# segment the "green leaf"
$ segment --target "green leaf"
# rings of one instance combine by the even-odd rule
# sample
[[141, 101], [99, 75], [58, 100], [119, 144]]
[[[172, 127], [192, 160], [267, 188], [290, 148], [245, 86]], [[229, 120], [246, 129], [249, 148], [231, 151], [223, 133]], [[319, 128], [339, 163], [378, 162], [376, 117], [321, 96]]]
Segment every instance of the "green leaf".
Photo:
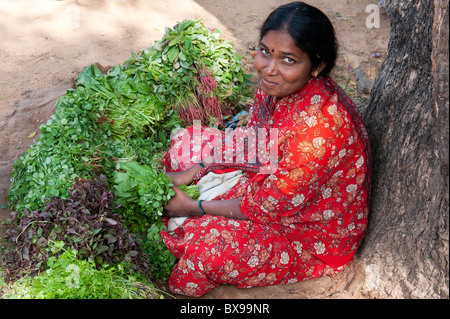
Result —
[[179, 43], [179, 39], [180, 38], [176, 37], [174, 38], [170, 41], [168, 45], [171, 46], [172, 46]]
[[156, 208], [160, 207], [161, 203], [158, 201], [154, 201], [156, 202], [153, 202], [152, 206], [155, 208]]
[[173, 63], [176, 58], [177, 58], [179, 54], [179, 50], [177, 46], [174, 46], [170, 48], [167, 54], [168, 58], [170, 63]]

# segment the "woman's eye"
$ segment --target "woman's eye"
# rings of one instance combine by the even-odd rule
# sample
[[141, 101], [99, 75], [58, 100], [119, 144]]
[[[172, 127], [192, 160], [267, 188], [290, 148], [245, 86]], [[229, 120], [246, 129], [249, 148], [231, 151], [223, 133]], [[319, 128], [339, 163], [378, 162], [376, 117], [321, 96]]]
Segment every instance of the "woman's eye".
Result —
[[269, 55], [270, 54], [268, 50], [264, 48], [260, 48], [260, 51], [265, 55]]
[[292, 64], [295, 63], [295, 60], [291, 59], [293, 58], [286, 57], [285, 59], [284, 57], [284, 61], [288, 64]]

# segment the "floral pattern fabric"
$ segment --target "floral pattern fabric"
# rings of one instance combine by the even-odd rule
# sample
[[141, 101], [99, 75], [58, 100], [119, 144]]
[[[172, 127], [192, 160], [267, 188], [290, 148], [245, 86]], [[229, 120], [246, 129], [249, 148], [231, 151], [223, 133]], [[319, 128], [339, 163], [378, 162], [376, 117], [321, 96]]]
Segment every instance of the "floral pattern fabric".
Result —
[[[229, 283], [241, 288], [268, 285], [291, 283], [326, 275], [332, 276], [346, 268], [353, 258], [365, 234], [367, 226], [371, 175], [370, 145], [365, 128], [354, 105], [330, 77], [320, 77], [312, 80], [298, 92], [277, 100], [258, 89], [250, 115], [249, 128], [264, 128], [267, 135], [266, 153], [275, 145], [277, 149], [277, 160], [264, 163], [258, 160], [250, 165], [236, 161], [241, 152], [253, 148], [254, 139], [248, 139], [241, 150], [235, 146], [230, 163], [222, 162], [203, 169], [196, 178], [200, 178], [210, 171], [219, 172], [239, 168], [246, 172], [235, 187], [214, 200], [241, 198], [240, 205], [241, 211], [248, 220], [236, 220], [223, 217], [208, 216], [188, 218], [184, 225], [173, 233], [163, 231], [161, 235], [166, 245], [179, 260], [169, 280], [169, 284], [173, 292], [193, 296], [201, 296], [221, 283]], [[183, 170], [196, 163], [199, 159], [173, 160], [173, 156], [168, 156], [166, 160], [166, 169], [172, 171]], [[174, 139], [173, 144], [194, 146], [193, 135], [191, 130], [187, 136]], [[201, 148], [211, 148], [211, 144], [226, 138], [222, 134], [221, 138], [202, 140]], [[277, 143], [273, 143], [273, 137], [268, 132], [277, 128]], [[267, 165], [271, 166], [269, 170], [263, 168]]]

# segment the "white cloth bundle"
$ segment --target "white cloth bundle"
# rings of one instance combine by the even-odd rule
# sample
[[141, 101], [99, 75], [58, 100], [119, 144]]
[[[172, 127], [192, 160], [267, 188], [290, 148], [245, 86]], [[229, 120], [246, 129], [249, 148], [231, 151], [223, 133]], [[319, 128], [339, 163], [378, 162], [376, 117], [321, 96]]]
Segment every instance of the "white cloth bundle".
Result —
[[[218, 174], [211, 172], [201, 178], [197, 184], [200, 193], [199, 200], [211, 200], [220, 195], [224, 194], [236, 185], [243, 173], [241, 170], [231, 172], [222, 174]], [[169, 219], [168, 226], [168, 231], [172, 231], [179, 227], [183, 224], [187, 217], [173, 217]]]

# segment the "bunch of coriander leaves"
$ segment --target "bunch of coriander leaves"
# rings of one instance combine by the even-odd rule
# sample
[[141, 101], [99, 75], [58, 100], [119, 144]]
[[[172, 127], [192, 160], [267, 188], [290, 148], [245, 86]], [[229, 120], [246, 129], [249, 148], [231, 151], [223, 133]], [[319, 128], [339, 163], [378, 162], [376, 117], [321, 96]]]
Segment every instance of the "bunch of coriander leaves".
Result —
[[131, 276], [121, 264], [115, 265], [108, 265], [98, 268], [93, 260], [80, 259], [78, 255], [80, 253], [75, 249], [66, 249], [64, 241], [57, 241], [50, 244], [52, 255], [47, 261], [48, 269], [44, 272], [32, 277], [30, 276], [25, 276], [9, 285], [5, 285], [2, 298], [5, 299], [158, 299], [162, 297], [159, 291], [150, 285], [144, 284], [145, 278], [139, 275]]
[[[171, 181], [162, 173], [160, 160], [170, 143], [170, 133], [176, 126], [193, 124], [188, 121], [180, 121], [180, 105], [192, 107], [199, 113], [212, 117], [207, 108], [220, 100], [220, 106], [228, 105], [229, 109], [235, 109], [248, 99], [250, 92], [247, 81], [249, 77], [242, 69], [239, 55], [235, 54], [232, 44], [221, 39], [217, 30], [211, 31], [198, 21], [184, 21], [172, 29], [168, 28], [161, 41], [137, 54], [133, 54], [123, 65], [117, 65], [106, 75], [93, 65], [85, 68], [78, 78], [75, 88], [69, 90], [56, 103], [54, 113], [47, 123], [41, 126], [41, 136], [15, 163], [11, 176], [11, 187], [7, 196], [16, 215], [10, 223], [9, 243], [1, 248], [7, 251], [2, 255], [14, 258], [0, 258], [2, 270], [6, 272], [27, 262], [28, 269], [44, 270], [46, 266], [45, 260], [49, 258], [48, 246], [54, 239], [48, 237], [43, 240], [36, 239], [54, 234], [70, 248], [78, 248], [82, 245], [98, 247], [86, 255], [78, 254], [78, 258], [94, 258], [93, 254], [111, 253], [108, 257], [97, 259], [98, 267], [108, 264], [124, 263], [130, 268], [130, 260], [124, 253], [116, 254], [119, 250], [111, 248], [117, 235], [107, 235], [93, 226], [89, 228], [82, 239], [72, 240], [69, 236], [81, 234], [72, 227], [56, 223], [54, 217], [45, 215], [47, 210], [60, 200], [66, 206], [68, 201], [74, 204], [72, 190], [78, 188], [78, 181], [89, 181], [94, 184], [104, 175], [104, 183], [93, 188], [99, 191], [112, 192], [115, 205], [112, 211], [120, 216], [108, 217], [102, 221], [114, 220], [131, 233], [140, 249], [129, 249], [146, 255], [152, 276], [161, 279], [168, 277], [176, 261], [162, 242], [159, 233], [164, 227], [161, 217], [162, 207], [173, 194]], [[100, 212], [92, 212], [88, 202], [78, 209], [72, 210], [76, 216], [64, 216], [70, 219], [76, 218], [82, 225], [88, 216], [101, 216]], [[18, 239], [29, 238], [34, 246], [20, 245]], [[40, 259], [30, 259], [30, 252], [38, 248]], [[224, 109], [214, 116], [223, 118]], [[79, 212], [83, 212], [83, 218], [77, 218]]]

